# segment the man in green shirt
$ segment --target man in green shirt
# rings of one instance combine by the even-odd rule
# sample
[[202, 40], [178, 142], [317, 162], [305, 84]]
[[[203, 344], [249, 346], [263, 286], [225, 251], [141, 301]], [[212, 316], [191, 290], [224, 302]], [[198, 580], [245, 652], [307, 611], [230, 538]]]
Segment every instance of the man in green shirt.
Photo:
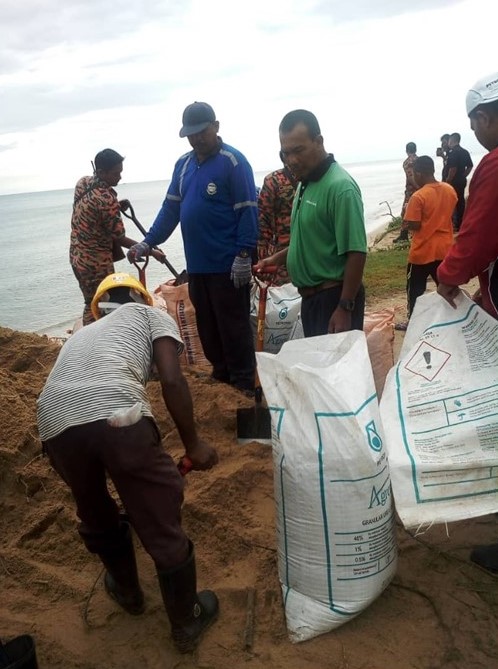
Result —
[[281, 149], [286, 163], [300, 181], [293, 204], [289, 247], [257, 263], [254, 270], [261, 273], [268, 265], [286, 265], [293, 284], [297, 287], [302, 297], [301, 317], [306, 337], [363, 328], [365, 296], [362, 280], [367, 248], [361, 193], [355, 181], [335, 160], [333, 155], [326, 152], [317, 119], [310, 111], [296, 110], [285, 115], [279, 126]]

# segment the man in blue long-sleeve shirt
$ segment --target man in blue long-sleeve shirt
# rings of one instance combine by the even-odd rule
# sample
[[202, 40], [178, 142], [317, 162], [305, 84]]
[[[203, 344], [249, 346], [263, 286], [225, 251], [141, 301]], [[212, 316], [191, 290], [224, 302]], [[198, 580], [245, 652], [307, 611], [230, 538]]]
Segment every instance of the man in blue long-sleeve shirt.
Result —
[[247, 160], [239, 151], [224, 143], [218, 135], [219, 123], [211, 106], [202, 102], [194, 102], [185, 109], [180, 136], [187, 137], [193, 150], [179, 158], [175, 166], [171, 182], [162, 206], [144, 241], [132, 247], [127, 256], [132, 261], [148, 253], [152, 247], [167, 240], [180, 221], [189, 277], [189, 295], [196, 311], [197, 327], [205, 355], [213, 366], [212, 377], [218, 380], [229, 383], [242, 390], [252, 390], [254, 386], [255, 358], [253, 338], [250, 323], [250, 283], [252, 275], [252, 262], [258, 236], [258, 213], [255, 184], [252, 169]]

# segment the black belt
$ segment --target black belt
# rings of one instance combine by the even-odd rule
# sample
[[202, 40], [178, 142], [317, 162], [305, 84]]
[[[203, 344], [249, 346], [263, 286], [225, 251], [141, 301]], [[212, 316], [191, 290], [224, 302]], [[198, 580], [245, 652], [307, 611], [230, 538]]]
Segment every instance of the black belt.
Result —
[[298, 291], [300, 295], [304, 298], [309, 297], [324, 290], [331, 288], [342, 286], [343, 281], [332, 280], [328, 280], [314, 286], [308, 287], [298, 287]]

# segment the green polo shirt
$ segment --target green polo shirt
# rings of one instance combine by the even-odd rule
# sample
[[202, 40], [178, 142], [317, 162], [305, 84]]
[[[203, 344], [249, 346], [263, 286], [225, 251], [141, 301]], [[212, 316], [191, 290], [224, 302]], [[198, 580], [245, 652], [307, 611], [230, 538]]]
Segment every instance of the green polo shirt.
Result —
[[364, 220], [363, 205], [360, 189], [352, 178], [338, 163], [333, 162], [323, 176], [317, 181], [310, 181], [304, 186], [298, 187], [292, 209], [290, 242], [287, 258], [287, 268], [293, 284], [298, 287], [311, 287], [328, 280], [342, 280], [348, 252], [367, 252], [367, 243]]

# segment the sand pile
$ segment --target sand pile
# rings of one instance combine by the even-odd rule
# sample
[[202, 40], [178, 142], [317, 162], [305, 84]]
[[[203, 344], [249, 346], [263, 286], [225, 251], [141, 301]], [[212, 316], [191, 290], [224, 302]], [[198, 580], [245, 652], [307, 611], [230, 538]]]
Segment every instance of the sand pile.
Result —
[[[221, 463], [213, 471], [188, 475], [183, 524], [196, 545], [199, 583], [217, 590], [221, 604], [221, 616], [193, 656], [182, 657], [173, 650], [151, 560], [138, 544], [137, 557], [148, 608], [142, 617], [130, 617], [104, 595], [99, 562], [86, 552], [77, 535], [74, 508], [69, 493], [41, 455], [36, 426], [35, 401], [60, 347], [44, 338], [0, 328], [0, 379], [2, 384], [0, 466], [0, 636], [5, 639], [27, 632], [35, 636], [40, 669], [149, 669], [201, 667], [205, 669], [267, 668], [282, 669], [369, 669], [490, 668], [498, 666], [497, 624], [498, 582], [467, 563], [468, 548], [475, 543], [498, 541], [498, 524], [492, 516], [450, 526], [450, 538], [440, 526], [416, 541], [399, 527], [400, 561], [397, 579], [366, 612], [338, 630], [300, 645], [291, 645], [287, 638], [277, 571], [271, 451], [262, 445], [239, 446], [236, 441], [236, 408], [252, 402], [230, 388], [212, 382], [202, 369], [186, 369], [200, 433], [218, 448]], [[148, 389], [167, 450], [176, 458], [182, 454], [179, 439], [164, 409], [158, 384], [153, 382]], [[248, 627], [248, 592], [255, 591], [254, 629]]]

